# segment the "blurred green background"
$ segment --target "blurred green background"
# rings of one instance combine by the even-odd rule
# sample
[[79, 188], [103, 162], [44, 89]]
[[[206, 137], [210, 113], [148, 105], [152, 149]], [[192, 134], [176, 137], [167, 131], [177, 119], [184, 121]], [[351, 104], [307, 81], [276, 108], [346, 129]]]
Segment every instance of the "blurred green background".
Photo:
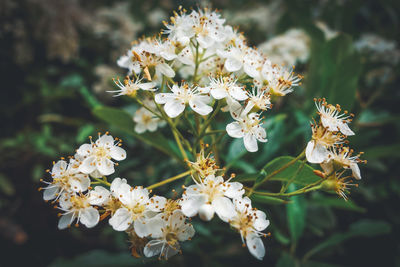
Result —
[[[155, 1], [1, 0], [0, 5], [0, 71], [2, 78], [0, 154], [0, 228], [1, 266], [130, 266], [136, 265], [206, 266], [238, 266], [242, 265], [277, 266], [400, 266], [400, 214], [399, 210], [400, 104], [399, 76], [400, 56], [400, 2], [369, 0], [321, 0], [243, 1], [223, 0], [206, 2], [165, 0]], [[310, 137], [309, 121], [314, 111], [312, 97], [327, 97], [329, 103], [338, 103], [357, 115], [351, 126], [357, 135], [349, 139], [355, 151], [364, 151], [369, 164], [361, 166], [363, 178], [350, 196], [352, 202], [346, 203], [335, 195], [316, 193], [295, 199], [293, 205], [256, 203], [257, 207], [266, 212], [272, 224], [268, 229], [272, 235], [264, 241], [267, 251], [264, 261], [258, 262], [242, 247], [239, 235], [217, 220], [207, 224], [196, 220], [195, 225], [197, 232], [193, 241], [183, 244], [183, 255], [173, 257], [167, 262], [160, 262], [155, 259], [135, 259], [131, 256], [125, 234], [114, 232], [105, 221], [93, 229], [77, 228], [61, 231], [57, 229], [57, 212], [42, 200], [39, 179], [46, 178], [45, 170], [59, 157], [73, 154], [75, 149], [98, 131], [110, 130], [112, 134], [124, 138], [128, 159], [121, 163], [116, 176], [126, 177], [132, 185], [148, 185], [163, 177], [169, 177], [181, 172], [181, 167], [171, 158], [155, 151], [144, 143], [125, 132], [99, 119], [91, 110], [102, 105], [120, 107], [132, 114], [137, 107], [127, 100], [113, 98], [105, 91], [114, 89], [111, 78], [126, 74], [116, 66], [116, 59], [129, 48], [131, 42], [144, 34], [148, 36], [157, 33], [162, 26], [161, 21], [167, 19], [180, 4], [186, 7], [208, 6], [220, 9], [229, 24], [238, 26], [255, 46], [292, 29], [302, 29], [307, 37], [307, 56], [296, 63], [296, 70], [305, 76], [303, 85], [277, 105], [268, 115], [266, 124], [269, 140], [256, 155], [242, 153], [241, 143], [229, 138], [221, 140], [226, 144], [221, 156], [237, 174], [253, 172], [275, 157], [299, 153]], [[159, 189], [158, 194], [167, 193], [171, 188]]]

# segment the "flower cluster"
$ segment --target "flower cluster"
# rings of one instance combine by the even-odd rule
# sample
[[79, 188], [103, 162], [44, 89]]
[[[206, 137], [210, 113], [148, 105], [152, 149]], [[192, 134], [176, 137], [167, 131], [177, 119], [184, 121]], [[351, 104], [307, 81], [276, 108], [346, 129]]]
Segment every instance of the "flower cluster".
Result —
[[[349, 186], [353, 185], [350, 178], [361, 179], [361, 175], [358, 163], [367, 162], [360, 159], [361, 153], [354, 155], [354, 151], [347, 146], [348, 142], [345, 138], [355, 134], [348, 126], [354, 116], [346, 111], [342, 112], [340, 105], [336, 105], [328, 104], [324, 98], [322, 99], [314, 99], [317, 109], [317, 113], [320, 119], [318, 123], [314, 121], [311, 125], [312, 131], [312, 137], [307, 145], [305, 153], [308, 162], [320, 164], [324, 172], [320, 175], [327, 180], [324, 185], [330, 187], [326, 189], [333, 189], [341, 196], [347, 200], [346, 192]], [[346, 169], [352, 170], [352, 176], [343, 176]]]
[[181, 199], [168, 199], [164, 197], [155, 195], [150, 196], [151, 191], [141, 186], [132, 187], [128, 184], [126, 179], [116, 178], [110, 184], [106, 176], [113, 174], [115, 163], [110, 159], [121, 160], [126, 158], [125, 150], [120, 147], [122, 140], [114, 138], [107, 133], [100, 136], [94, 143], [90, 137], [91, 143], [81, 145], [74, 156], [69, 158], [69, 163], [64, 158], [55, 163], [50, 173], [52, 178], [50, 182], [42, 181], [48, 185], [43, 188], [43, 199], [58, 204], [57, 208], [61, 210], [58, 228], [63, 229], [69, 227], [76, 221], [76, 227], [80, 223], [89, 228], [96, 226], [100, 221], [109, 217], [109, 223], [115, 231], [126, 231], [131, 238], [136, 251], [135, 255], [143, 254], [147, 257], [157, 256], [167, 259], [180, 251], [180, 242], [189, 240], [196, 234], [193, 226], [188, 222], [188, 218], [198, 215], [203, 220], [210, 221], [216, 213], [221, 220], [228, 223], [241, 234], [243, 240], [246, 240], [249, 250], [256, 258], [262, 259], [265, 252], [260, 236], [265, 236], [262, 232], [269, 224], [265, 213], [252, 208], [250, 200], [243, 196], [244, 192], [243, 185], [238, 182], [230, 182], [233, 176], [225, 182], [223, 176], [214, 176], [219, 170], [212, 156], [204, 157], [204, 150], [199, 154], [196, 162], [189, 163], [195, 184], [187, 187]]
[[[163, 38], [157, 37], [145, 38], [134, 43], [130, 50], [117, 61], [119, 66], [128, 69], [128, 76], [124, 81], [114, 80], [119, 89], [114, 91], [117, 96], [126, 95], [141, 101], [141, 96], [136, 95], [139, 91], [153, 102], [152, 107], [148, 104], [143, 103], [147, 110], [158, 112], [161, 119], [165, 113], [169, 118], [176, 118], [191, 111], [197, 116], [211, 116], [212, 112], [216, 113], [220, 110], [219, 103], [225, 105], [222, 111], [229, 111], [234, 121], [226, 126], [227, 134], [234, 138], [243, 138], [246, 149], [252, 153], [258, 150], [257, 141], [266, 143], [266, 132], [262, 125], [262, 118], [261, 113], [266, 111], [272, 107], [271, 101], [292, 92], [293, 88], [300, 85], [301, 76], [293, 73], [292, 67], [288, 68], [272, 63], [261, 51], [247, 45], [245, 37], [225, 22], [218, 12], [207, 9], [189, 12], [182, 10], [174, 15], [169, 22], [164, 22], [166, 28], [162, 33], [167, 37]], [[142, 124], [146, 123], [151, 125], [137, 127], [136, 132], [141, 133], [147, 130], [153, 131], [157, 128], [154, 116], [150, 116], [148, 111], [145, 120], [141, 118], [143, 112], [135, 115], [135, 122]]]

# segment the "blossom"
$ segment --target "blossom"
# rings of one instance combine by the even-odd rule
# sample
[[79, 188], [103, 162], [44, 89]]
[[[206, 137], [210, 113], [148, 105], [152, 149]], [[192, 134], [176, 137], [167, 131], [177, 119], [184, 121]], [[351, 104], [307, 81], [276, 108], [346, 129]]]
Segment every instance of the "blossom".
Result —
[[69, 227], [76, 218], [77, 220], [77, 224], [80, 222], [87, 227], [90, 228], [94, 227], [99, 221], [100, 216], [98, 210], [92, 207], [89, 202], [88, 195], [80, 194], [72, 194], [64, 193], [60, 200], [60, 208], [64, 213], [60, 213], [60, 219], [58, 225], [59, 230]]
[[228, 97], [230, 97], [238, 101], [242, 101], [247, 99], [248, 97], [246, 90], [241, 86], [237, 85], [237, 80], [231, 77], [222, 77], [216, 78], [210, 77], [210, 83], [208, 87], [210, 94], [216, 99], [222, 99]]
[[233, 117], [236, 121], [231, 123], [226, 126], [226, 130], [229, 136], [236, 138], [243, 138], [244, 144], [246, 149], [250, 152], [254, 152], [258, 151], [258, 146], [257, 141], [263, 142], [267, 142], [265, 129], [262, 127], [262, 123], [260, 121], [259, 114], [255, 113], [247, 114], [242, 114], [239, 116]]
[[314, 99], [317, 109], [321, 119], [322, 125], [330, 131], [340, 131], [343, 135], [349, 136], [354, 135], [354, 132], [348, 127], [347, 123], [351, 121], [351, 115], [347, 115], [348, 112], [346, 111], [340, 115], [341, 109], [339, 105], [334, 106], [330, 104], [328, 104], [324, 98], [322, 99]]
[[135, 127], [135, 131], [140, 134], [144, 133], [146, 131], [154, 132], [158, 127], [160, 127], [164, 126], [166, 122], [156, 115], [158, 112], [156, 111], [156, 107], [153, 101], [146, 100], [142, 102], [151, 110], [149, 110], [144, 107], [139, 108], [135, 113], [133, 119], [136, 124]]
[[265, 253], [264, 245], [260, 237], [267, 235], [261, 232], [267, 228], [269, 224], [269, 220], [266, 219], [266, 213], [251, 207], [251, 200], [247, 197], [242, 198], [238, 198], [234, 200], [235, 208], [235, 215], [229, 222], [232, 227], [238, 230], [241, 236], [243, 244], [245, 240], [250, 253], [255, 257], [260, 260], [264, 257]]
[[44, 200], [51, 200], [60, 197], [63, 192], [83, 192], [87, 190], [90, 184], [90, 180], [87, 174], [81, 173], [78, 168], [74, 159], [71, 159], [69, 164], [64, 160], [60, 160], [56, 163], [54, 165], [50, 173], [53, 180], [50, 182], [44, 182], [48, 184], [44, 189], [43, 196]]
[[131, 187], [122, 180], [117, 180], [117, 182], [111, 190], [118, 198], [122, 205], [113, 215], [109, 220], [109, 224], [117, 231], [125, 231], [133, 224], [134, 230], [139, 237], [146, 237], [149, 233], [149, 228], [151, 228], [151, 219], [156, 213], [161, 211], [165, 207], [166, 200], [164, 197], [154, 196], [149, 199], [149, 191], [142, 187]]
[[170, 88], [173, 93], [160, 93], [155, 96], [156, 103], [161, 104], [165, 104], [164, 109], [169, 117], [174, 118], [180, 115], [184, 110], [187, 104], [196, 112], [201, 115], [207, 115], [214, 109], [206, 104], [210, 103], [211, 99], [208, 95], [204, 95], [205, 90], [201, 88], [195, 87], [189, 87], [188, 83], [180, 86], [175, 84]]
[[118, 93], [114, 96], [128, 95], [127, 96], [135, 97], [137, 95], [137, 91], [141, 89], [143, 90], [150, 91], [155, 91], [154, 87], [156, 86], [156, 82], [150, 82], [144, 83], [140, 82], [144, 79], [136, 79], [136, 81], [131, 80], [128, 76], [123, 80], [125, 81], [121, 82], [118, 78], [118, 80], [113, 80], [116, 85], [120, 88], [120, 90], [112, 91], [107, 91], [109, 92]]
[[270, 94], [266, 88], [258, 86], [254, 86], [256, 87], [253, 87], [252, 91], [248, 93], [249, 97], [248, 101], [245, 108], [243, 112], [246, 114], [248, 113], [254, 108], [265, 111], [270, 108], [272, 107], [270, 100]]
[[363, 161], [359, 159], [362, 153], [358, 154], [359, 155], [352, 156], [353, 152], [353, 150], [348, 148], [349, 147], [341, 147], [337, 149], [333, 149], [329, 150], [328, 158], [326, 162], [322, 163], [322, 166], [326, 174], [332, 173], [334, 170], [334, 166], [335, 164], [340, 166], [346, 169], [351, 169], [353, 177], [357, 179], [361, 179], [361, 175], [360, 170], [358, 166], [358, 163], [363, 162]]
[[109, 175], [114, 173], [114, 163], [111, 159], [119, 161], [126, 159], [126, 154], [125, 150], [121, 148], [119, 142], [115, 143], [113, 137], [106, 133], [100, 137], [100, 134], [97, 141], [93, 143], [91, 138], [91, 144], [85, 144], [81, 145], [77, 151], [78, 155], [85, 157], [82, 163], [79, 167], [79, 171], [84, 173], [89, 174], [97, 170], [100, 174], [105, 175]]
[[194, 236], [195, 232], [194, 228], [191, 224], [187, 223], [184, 214], [179, 210], [175, 210], [172, 214], [167, 220], [157, 218], [155, 223], [151, 230], [151, 236], [154, 240], [149, 241], [144, 248], [144, 254], [146, 257], [150, 257], [158, 255], [162, 258], [168, 259], [176, 254], [180, 251], [180, 246], [179, 242], [189, 240]]
[[231, 200], [228, 198], [234, 198], [241, 197], [244, 193], [243, 185], [241, 183], [235, 182], [224, 181], [223, 177], [221, 176], [208, 175], [207, 177], [198, 181], [194, 180], [196, 184], [187, 187], [180, 204], [181, 204], [182, 211], [187, 217], [192, 217], [198, 214], [202, 220], [208, 221], [212, 219], [215, 212], [221, 220], [226, 221], [230, 219], [234, 214], [234, 207]]
[[110, 201], [111, 197], [111, 192], [102, 186], [96, 186], [94, 189], [94, 190], [89, 191], [89, 197], [88, 195], [89, 201], [89, 203], [92, 205], [102, 206], [107, 204]]
[[308, 142], [305, 153], [308, 162], [313, 163], [321, 163], [327, 160], [329, 155], [328, 149], [336, 145], [343, 143], [344, 137], [339, 133], [337, 134], [333, 132], [329, 131], [320, 124], [316, 125], [312, 125], [312, 139]]
[[269, 76], [268, 84], [271, 94], [279, 96], [284, 96], [293, 91], [293, 87], [299, 86], [301, 83], [302, 76], [298, 74], [296, 75], [294, 74], [293, 69], [290, 70], [284, 67], [279, 67], [275, 66], [273, 69], [271, 78]]
[[210, 152], [207, 156], [205, 156], [204, 147], [199, 151], [201, 152], [196, 155], [196, 161], [194, 162], [189, 162], [192, 169], [193, 168], [200, 176], [200, 178], [204, 178], [210, 175], [215, 175], [219, 168], [213, 156], [212, 157]]

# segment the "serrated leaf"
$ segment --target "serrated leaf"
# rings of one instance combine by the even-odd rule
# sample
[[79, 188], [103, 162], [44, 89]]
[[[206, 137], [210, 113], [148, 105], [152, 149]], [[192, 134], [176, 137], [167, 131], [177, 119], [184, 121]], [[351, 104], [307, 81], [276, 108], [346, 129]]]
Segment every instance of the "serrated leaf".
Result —
[[[303, 195], [297, 195], [290, 198], [291, 202], [286, 206], [289, 231], [291, 236], [292, 242], [297, 243], [304, 231], [305, 226], [306, 212], [306, 203]], [[297, 189], [295, 184], [291, 184], [289, 187], [289, 192], [293, 192]]]
[[[314, 169], [308, 164], [304, 163], [304, 167], [302, 162], [298, 161], [292, 165], [284, 170], [273, 176], [269, 180], [287, 181], [292, 179], [294, 177], [292, 182], [299, 185], [307, 185], [315, 182], [321, 179], [313, 173]], [[294, 159], [294, 157], [288, 156], [282, 156], [277, 158], [276, 158], [265, 165], [264, 169], [267, 173], [271, 175], [275, 171], [279, 169]]]
[[149, 132], [142, 134], [137, 134], [134, 130], [135, 125], [132, 119], [131, 115], [124, 111], [116, 108], [101, 106], [93, 109], [92, 112], [95, 116], [103, 120], [108, 123], [117, 127], [126, 133], [131, 135], [144, 142], [149, 145], [153, 146], [166, 154], [171, 156], [179, 160], [182, 160], [180, 155], [176, 153], [176, 150], [172, 147], [167, 139], [159, 132]]

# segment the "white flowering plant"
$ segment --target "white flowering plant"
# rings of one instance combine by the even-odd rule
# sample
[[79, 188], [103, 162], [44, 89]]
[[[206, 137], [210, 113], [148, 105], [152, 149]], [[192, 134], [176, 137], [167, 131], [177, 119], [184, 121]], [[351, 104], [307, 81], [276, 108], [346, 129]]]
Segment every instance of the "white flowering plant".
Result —
[[[240, 140], [246, 152], [257, 153], [268, 140], [265, 118], [276, 103], [283, 104], [282, 99], [301, 86], [302, 75], [294, 73], [294, 66], [283, 66], [272, 61], [255, 47], [249, 46], [243, 34], [227, 24], [217, 11], [206, 9], [188, 11], [181, 9], [170, 18], [160, 35], [141, 39], [133, 43], [132, 47], [116, 63], [127, 70], [126, 77], [113, 79], [117, 89], [110, 91], [115, 96], [130, 99], [140, 106], [131, 119], [125, 111], [112, 108], [103, 108], [96, 113], [106, 115], [106, 120], [173, 158], [182, 171], [173, 177], [162, 179], [151, 185], [130, 185], [125, 178], [112, 177], [120, 163], [130, 156], [122, 146], [123, 142], [107, 133], [99, 133], [96, 141], [90, 136], [90, 142], [79, 147], [72, 156], [58, 160], [48, 172], [52, 178], [43, 180], [43, 199], [55, 204], [60, 211], [58, 228], [62, 229], [81, 224], [91, 229], [105, 219], [115, 231], [126, 232], [132, 244], [132, 254], [136, 257], [144, 256], [168, 259], [181, 251], [181, 243], [195, 238], [196, 217], [206, 222], [216, 218], [233, 230], [239, 233], [243, 244], [255, 258], [262, 260], [265, 255], [263, 238], [268, 236], [269, 218], [265, 212], [256, 208], [253, 201], [269, 204], [280, 203], [290, 203], [292, 197], [319, 190], [336, 193], [347, 201], [350, 186], [356, 185], [351, 181], [362, 179], [358, 164], [365, 162], [348, 147], [347, 136], [355, 135], [349, 126], [354, 115], [342, 110], [340, 106], [329, 104], [325, 98], [314, 99], [318, 117], [311, 122], [312, 138], [296, 157], [284, 156], [266, 163], [263, 169], [255, 172], [235, 174], [229, 171], [232, 165], [222, 154], [221, 140], [227, 137]], [[174, 194], [170, 198], [153, 194], [154, 190], [182, 179], [181, 190], [173, 190]], [[166, 125], [170, 131], [171, 141], [160, 132]], [[320, 165], [320, 169], [315, 169], [307, 163]]]

